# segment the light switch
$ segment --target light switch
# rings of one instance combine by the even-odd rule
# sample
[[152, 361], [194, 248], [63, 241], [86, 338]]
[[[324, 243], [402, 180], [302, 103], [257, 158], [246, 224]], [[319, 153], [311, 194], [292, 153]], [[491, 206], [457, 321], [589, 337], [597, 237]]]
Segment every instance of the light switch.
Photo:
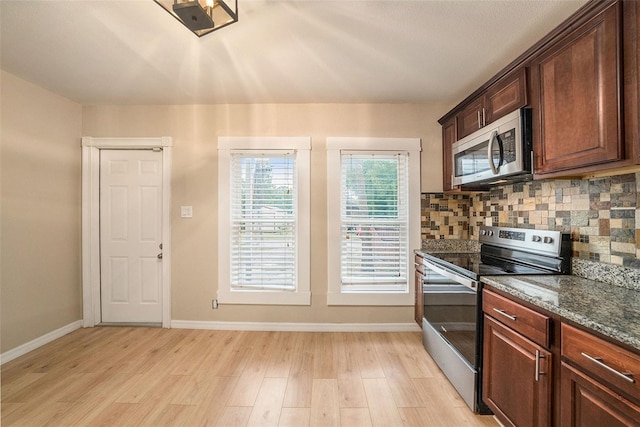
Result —
[[184, 218], [190, 218], [194, 215], [193, 214], [192, 206], [181, 206], [181, 217]]

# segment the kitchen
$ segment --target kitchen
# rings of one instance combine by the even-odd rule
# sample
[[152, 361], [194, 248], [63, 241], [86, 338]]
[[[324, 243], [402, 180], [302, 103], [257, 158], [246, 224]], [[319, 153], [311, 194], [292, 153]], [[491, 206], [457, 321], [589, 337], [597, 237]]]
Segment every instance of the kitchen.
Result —
[[422, 324], [424, 345], [473, 411], [493, 413], [504, 425], [635, 425], [640, 417], [639, 397], [634, 374], [640, 365], [637, 294], [640, 277], [637, 257], [638, 185], [640, 173], [628, 167], [638, 162], [638, 60], [636, 4], [590, 3], [439, 120], [443, 127], [444, 193], [422, 194], [423, 247], [416, 251], [416, 322]]
[[[325, 201], [328, 192], [325, 173], [312, 176], [312, 236], [315, 262], [312, 266], [312, 292], [317, 299], [311, 307], [289, 307], [285, 309], [263, 306], [223, 306], [215, 312], [210, 308], [217, 281], [216, 206], [217, 179], [215, 139], [221, 135], [266, 134], [271, 135], [311, 135], [319, 150], [311, 150], [311, 169], [317, 171], [325, 170], [324, 140], [335, 135], [420, 136], [423, 142], [423, 156], [432, 159], [440, 154], [441, 130], [437, 121], [452, 105], [368, 104], [292, 104], [156, 105], [147, 106], [101, 105], [54, 101], [18, 78], [3, 73], [3, 89], [15, 111], [4, 108], [5, 121], [24, 124], [15, 132], [30, 128], [30, 114], [55, 123], [66, 119], [68, 126], [50, 126], [50, 132], [58, 132], [53, 140], [78, 140], [83, 136], [124, 136], [173, 135], [175, 139], [173, 214], [173, 265], [174, 285], [172, 308], [174, 320], [213, 322], [285, 322], [293, 318], [301, 322], [394, 325], [407, 325], [414, 307], [354, 307], [349, 310], [317, 303], [326, 299], [327, 268], [326, 217]], [[582, 258], [631, 266], [638, 257], [636, 243], [621, 240], [632, 231], [637, 232], [638, 219], [626, 216], [638, 204], [627, 200], [638, 180], [636, 173], [570, 180], [552, 179], [494, 187], [489, 192], [465, 194], [441, 192], [441, 172], [437, 163], [422, 170], [423, 240], [477, 239], [480, 225], [506, 225], [519, 228], [531, 224], [544, 228], [550, 221], [579, 233], [573, 237], [574, 249]], [[56, 205], [55, 224], [60, 227], [50, 238], [44, 236], [21, 252], [3, 260], [3, 270], [7, 265], [34, 264], [30, 251], [49, 260], [53, 256], [73, 260], [68, 268], [55, 267], [53, 276], [69, 283], [33, 299], [43, 317], [59, 327], [81, 318], [82, 306], [79, 286], [80, 218], [78, 196], [80, 162], [77, 144], [57, 152], [44, 137], [37, 147], [15, 145], [7, 160], [16, 160], [16, 153], [26, 153], [27, 161], [15, 164], [15, 169], [2, 169], [12, 181], [22, 183], [15, 193], [34, 191], [31, 182], [46, 188], [49, 173], [62, 174], [60, 187], [51, 192], [70, 206]], [[32, 321], [24, 310], [25, 300], [21, 294], [4, 293], [3, 326], [17, 332], [3, 337], [3, 352], [51, 330]], [[37, 217], [31, 223], [39, 223], [37, 211], [46, 212], [51, 198], [43, 191], [41, 200], [30, 200], [20, 211]], [[2, 233], [7, 245], [29, 234], [27, 225], [17, 212], [11, 216], [14, 226], [24, 230], [23, 236]], [[48, 169], [42, 158], [62, 156], [66, 168], [62, 172]], [[193, 204], [193, 219], [180, 219], [179, 207]], [[56, 255], [44, 253], [42, 248], [54, 247], [58, 242], [66, 242]], [[31, 104], [19, 99], [36, 92], [33, 98], [47, 101]], [[592, 209], [591, 195], [600, 197], [596, 209]], [[41, 168], [42, 175], [34, 177], [30, 170]], [[58, 313], [51, 313], [49, 306], [55, 306]], [[3, 197], [12, 195], [3, 189]], [[37, 285], [30, 292], [37, 295]]]

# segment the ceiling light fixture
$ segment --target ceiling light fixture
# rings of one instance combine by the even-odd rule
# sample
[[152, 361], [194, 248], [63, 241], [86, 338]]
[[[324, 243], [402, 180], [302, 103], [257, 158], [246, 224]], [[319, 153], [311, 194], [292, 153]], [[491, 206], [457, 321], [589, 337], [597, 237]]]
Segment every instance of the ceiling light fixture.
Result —
[[237, 0], [153, 0], [195, 34], [200, 37], [238, 21]]

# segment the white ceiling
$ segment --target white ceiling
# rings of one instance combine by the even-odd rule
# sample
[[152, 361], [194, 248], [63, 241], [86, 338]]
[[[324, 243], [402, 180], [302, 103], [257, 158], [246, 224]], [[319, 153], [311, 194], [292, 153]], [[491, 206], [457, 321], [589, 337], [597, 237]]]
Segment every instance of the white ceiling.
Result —
[[239, 22], [199, 39], [151, 0], [44, 0], [0, 0], [0, 52], [2, 69], [82, 104], [168, 104], [358, 102], [457, 103], [533, 44], [581, 6], [586, 0], [468, 0], [464, 1], [404, 0], [239, 0]]

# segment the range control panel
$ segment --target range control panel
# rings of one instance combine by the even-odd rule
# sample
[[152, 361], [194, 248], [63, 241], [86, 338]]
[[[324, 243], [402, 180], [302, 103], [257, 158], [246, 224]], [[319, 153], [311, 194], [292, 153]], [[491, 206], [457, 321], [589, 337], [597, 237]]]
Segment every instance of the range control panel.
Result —
[[518, 231], [499, 230], [498, 238], [513, 240], [525, 241], [525, 239], [526, 233]]
[[561, 251], [562, 235], [561, 231], [555, 231], [528, 229], [511, 228], [503, 227], [481, 226], [479, 239], [480, 243], [485, 243], [497, 246], [529, 251], [535, 251], [546, 255], [558, 257]]

